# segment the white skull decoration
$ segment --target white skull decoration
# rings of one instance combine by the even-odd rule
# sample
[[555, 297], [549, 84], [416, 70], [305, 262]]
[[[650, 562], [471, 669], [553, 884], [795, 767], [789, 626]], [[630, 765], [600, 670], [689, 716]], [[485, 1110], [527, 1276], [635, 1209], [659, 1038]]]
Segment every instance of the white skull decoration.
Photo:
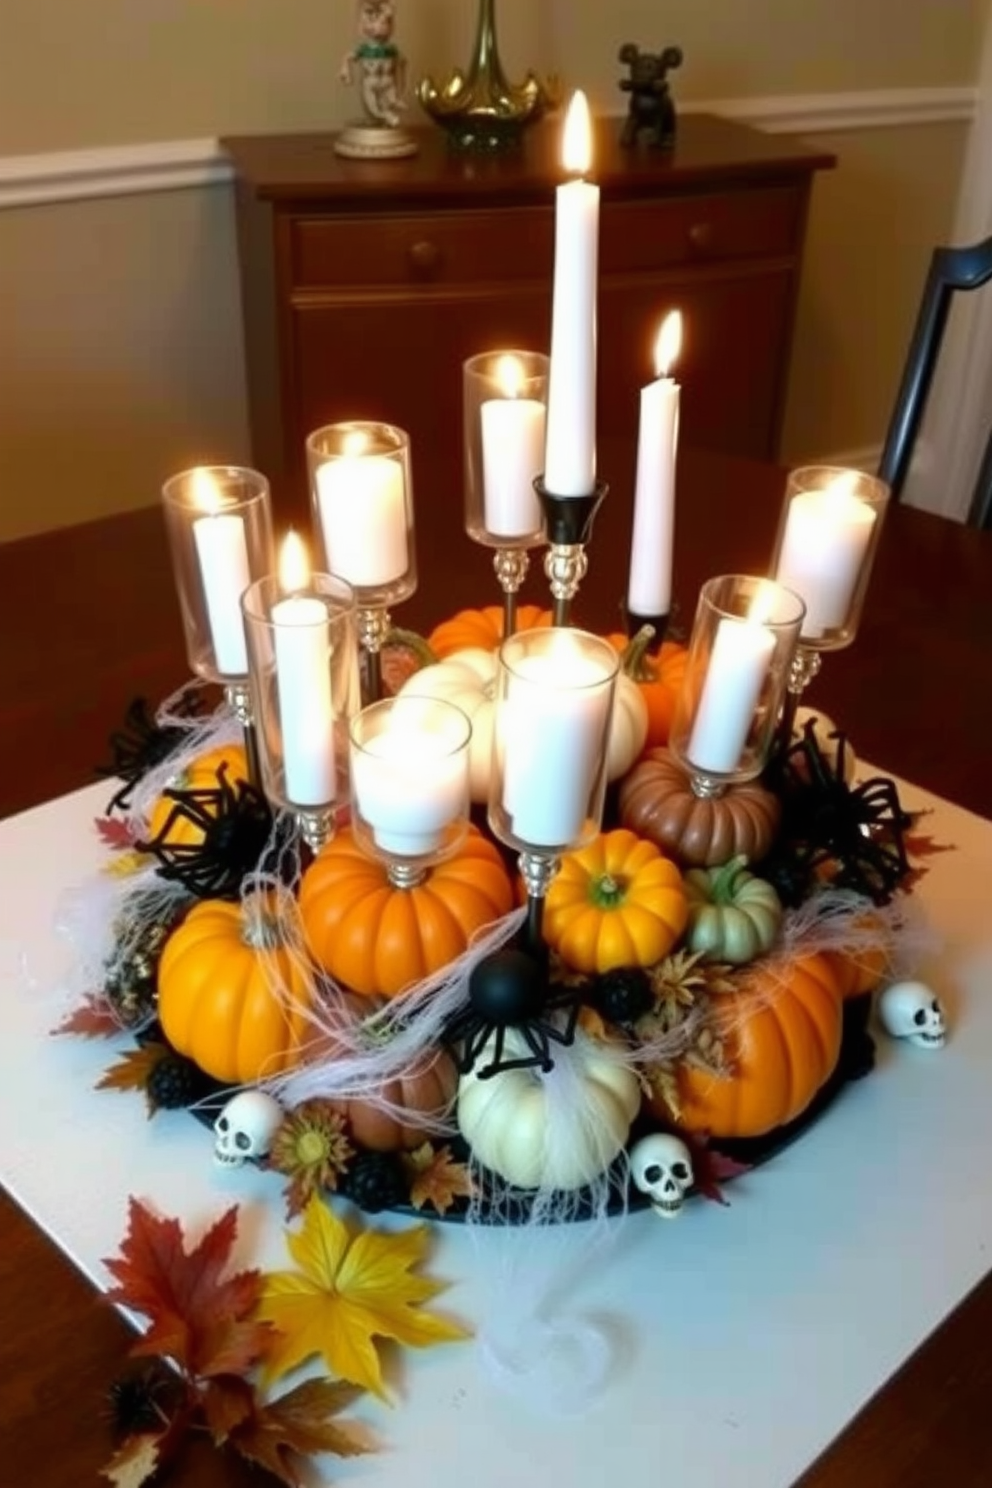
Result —
[[664, 1218], [675, 1217], [680, 1211], [693, 1182], [693, 1170], [689, 1148], [679, 1139], [671, 1134], [656, 1133], [641, 1139], [631, 1148], [629, 1155], [632, 1176], [637, 1189], [648, 1196], [655, 1213]]
[[947, 1025], [943, 1007], [933, 991], [926, 984], [916, 981], [895, 982], [882, 992], [879, 999], [879, 1015], [884, 1029], [894, 1038], [905, 1039], [917, 1047], [932, 1049], [943, 1047], [946, 1040]]
[[239, 1167], [250, 1159], [257, 1159], [268, 1154], [275, 1133], [282, 1121], [283, 1109], [275, 1098], [258, 1090], [248, 1090], [235, 1095], [224, 1107], [213, 1128], [215, 1136], [215, 1161], [226, 1167]]

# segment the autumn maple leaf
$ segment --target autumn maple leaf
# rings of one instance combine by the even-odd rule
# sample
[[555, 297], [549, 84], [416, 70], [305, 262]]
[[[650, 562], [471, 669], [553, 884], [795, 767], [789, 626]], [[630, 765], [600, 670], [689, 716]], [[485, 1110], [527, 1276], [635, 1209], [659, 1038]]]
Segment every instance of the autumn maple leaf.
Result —
[[137, 834], [129, 823], [113, 817], [96, 818], [94, 824], [100, 840], [107, 846], [116, 850], [128, 850], [134, 848], [137, 840]]
[[419, 1226], [394, 1233], [366, 1230], [352, 1234], [343, 1222], [315, 1196], [307, 1203], [301, 1230], [287, 1234], [287, 1247], [300, 1270], [265, 1275], [257, 1316], [275, 1326], [279, 1334], [268, 1348], [262, 1366], [267, 1379], [275, 1379], [314, 1355], [321, 1355], [331, 1373], [386, 1398], [375, 1338], [387, 1338], [417, 1348], [466, 1338], [466, 1329], [419, 1308], [443, 1289], [444, 1284], [411, 1272], [424, 1258], [429, 1241], [427, 1227]]
[[252, 1270], [224, 1277], [237, 1231], [237, 1205], [228, 1210], [190, 1251], [186, 1250], [181, 1226], [176, 1219], [161, 1219], [132, 1197], [129, 1207], [129, 1226], [118, 1257], [104, 1261], [118, 1285], [107, 1294], [109, 1299], [145, 1316], [151, 1325], [131, 1351], [137, 1355], [159, 1354], [172, 1358], [188, 1376], [205, 1377], [242, 1374], [258, 1360], [270, 1342], [271, 1330], [252, 1316], [259, 1295], [260, 1273]]
[[404, 1156], [404, 1165], [411, 1180], [410, 1197], [413, 1207], [419, 1210], [430, 1203], [439, 1214], [445, 1214], [458, 1197], [472, 1198], [474, 1187], [467, 1165], [455, 1162], [447, 1145], [435, 1149], [429, 1141]]
[[161, 1434], [145, 1432], [132, 1435], [127, 1438], [101, 1472], [116, 1488], [139, 1488], [154, 1474], [161, 1464]]
[[208, 1381], [202, 1400], [205, 1421], [217, 1445], [229, 1445], [250, 1461], [256, 1463], [293, 1488], [313, 1478], [302, 1473], [304, 1462], [311, 1454], [328, 1451], [340, 1457], [360, 1456], [370, 1450], [356, 1423], [334, 1420], [338, 1413], [352, 1402], [359, 1392], [353, 1385], [318, 1378], [306, 1381], [271, 1402], [260, 1403], [248, 1382], [234, 1377]]
[[55, 1034], [74, 1034], [89, 1038], [114, 1036], [122, 1031], [122, 1025], [107, 999], [98, 993], [91, 993], [51, 1031]]
[[95, 1088], [99, 1090], [114, 1089], [122, 1091], [139, 1090], [144, 1091], [149, 1116], [155, 1115], [156, 1107], [148, 1088], [149, 1078], [155, 1068], [169, 1053], [167, 1046], [153, 1041], [138, 1048], [127, 1051], [111, 1066], [102, 1075]]

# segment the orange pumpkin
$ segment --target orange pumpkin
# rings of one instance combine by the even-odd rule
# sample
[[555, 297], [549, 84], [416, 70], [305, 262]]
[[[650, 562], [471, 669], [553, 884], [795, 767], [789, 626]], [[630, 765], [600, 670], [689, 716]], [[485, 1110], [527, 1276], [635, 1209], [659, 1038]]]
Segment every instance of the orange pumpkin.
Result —
[[428, 871], [418, 884], [400, 887], [391, 882], [385, 865], [363, 853], [349, 829], [344, 829], [328, 842], [303, 875], [298, 901], [311, 955], [329, 974], [362, 996], [396, 996], [412, 984], [440, 970], [464, 952], [472, 935], [481, 927], [507, 914], [513, 906], [513, 889], [507, 869], [494, 845], [473, 829], [455, 855]]
[[[724, 1041], [731, 1073], [719, 1076], [683, 1062], [677, 1072], [680, 1107], [676, 1120], [686, 1130], [716, 1138], [760, 1136], [799, 1117], [834, 1071], [839, 1057], [843, 1023], [842, 1002], [835, 969], [824, 955], [808, 955], [787, 963], [768, 961], [757, 963], [743, 991], [721, 995], [715, 1012]], [[656, 1116], [671, 1123], [673, 1116], [656, 1092], [648, 1100]]]
[[587, 847], [565, 855], [546, 895], [543, 919], [544, 937], [571, 968], [592, 975], [624, 966], [650, 966], [666, 955], [686, 927], [689, 906], [678, 868], [650, 842], [622, 829], [599, 835]]
[[[488, 606], [483, 608], [463, 610], [437, 626], [428, 637], [428, 645], [438, 660], [442, 660], [458, 651], [477, 648], [489, 651], [496, 649], [503, 639], [503, 609], [499, 606]], [[522, 605], [517, 608], [516, 628], [520, 631], [551, 625], [551, 611], [535, 605]]]
[[682, 644], [665, 640], [655, 652], [648, 650], [654, 633], [651, 626], [643, 626], [632, 639], [620, 633], [610, 634], [606, 639], [620, 653], [622, 670], [639, 684], [648, 707], [649, 726], [645, 749], [667, 744], [674, 712], [685, 674], [688, 651]]
[[312, 1026], [307, 1015], [313, 993], [304, 970], [282, 943], [277, 921], [260, 898], [237, 903], [209, 899], [196, 904], [167, 940], [158, 965], [158, 1013], [163, 1032], [174, 1049], [192, 1059], [203, 1071], [223, 1083], [250, 1083], [295, 1065]]
[[429, 1136], [428, 1127], [444, 1121], [452, 1108], [458, 1085], [458, 1072], [453, 1060], [447, 1052], [439, 1050], [419, 1064], [381, 1086], [377, 1099], [359, 1096], [334, 1100], [331, 1104], [346, 1118], [351, 1135], [360, 1147], [382, 1152], [410, 1149], [420, 1146]]
[[855, 950], [823, 952], [836, 974], [841, 995], [845, 1000], [858, 997], [874, 991], [890, 972], [890, 948], [880, 927], [879, 941], [875, 944], [863, 946]]
[[[233, 789], [240, 782], [248, 782], [248, 765], [244, 747], [235, 743], [216, 747], [197, 756], [169, 782], [170, 788], [185, 791], [218, 789], [222, 780], [218, 772], [225, 766], [224, 778]], [[197, 846], [203, 841], [204, 829], [184, 814], [177, 813], [170, 824], [169, 819], [177, 805], [165, 793], [154, 802], [149, 821], [148, 838], [155, 841], [168, 824], [168, 833], [161, 846]], [[212, 815], [211, 808], [204, 803], [203, 808], [207, 815]]]

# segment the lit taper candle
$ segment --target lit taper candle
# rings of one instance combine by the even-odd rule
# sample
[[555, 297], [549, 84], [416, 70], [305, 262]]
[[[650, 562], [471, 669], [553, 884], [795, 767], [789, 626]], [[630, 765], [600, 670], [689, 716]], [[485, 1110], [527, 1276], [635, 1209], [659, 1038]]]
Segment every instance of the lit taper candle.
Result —
[[600, 188], [583, 178], [591, 166], [591, 123], [585, 94], [577, 92], [570, 103], [564, 127], [563, 165], [573, 178], [557, 188], [552, 332], [544, 480], [547, 492], [560, 497], [590, 496], [596, 486], [596, 397], [597, 301]]
[[642, 617], [668, 616], [671, 607], [675, 496], [675, 476], [680, 404], [680, 386], [669, 373], [679, 354], [682, 338], [682, 317], [678, 310], [670, 312], [662, 323], [655, 346], [656, 379], [641, 390], [639, 434], [633, 528], [627, 604], [630, 615]]

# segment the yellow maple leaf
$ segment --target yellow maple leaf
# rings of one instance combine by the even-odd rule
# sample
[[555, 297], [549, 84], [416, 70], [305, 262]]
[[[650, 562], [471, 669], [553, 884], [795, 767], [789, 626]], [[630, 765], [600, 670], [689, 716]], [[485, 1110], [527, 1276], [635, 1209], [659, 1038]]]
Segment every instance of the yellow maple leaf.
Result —
[[145, 869], [150, 861], [149, 855], [136, 850], [126, 850], [119, 853], [103, 865], [103, 872], [112, 877], [129, 877]]
[[443, 1289], [445, 1284], [411, 1272], [424, 1257], [430, 1239], [426, 1225], [391, 1233], [363, 1229], [354, 1234], [316, 1195], [306, 1204], [301, 1230], [287, 1234], [287, 1247], [300, 1270], [266, 1274], [256, 1316], [274, 1325], [279, 1335], [267, 1350], [263, 1368], [267, 1380], [275, 1380], [313, 1356], [320, 1355], [333, 1375], [365, 1388], [387, 1400], [375, 1338], [388, 1338], [415, 1348], [464, 1339], [469, 1333], [459, 1325], [419, 1308]]

